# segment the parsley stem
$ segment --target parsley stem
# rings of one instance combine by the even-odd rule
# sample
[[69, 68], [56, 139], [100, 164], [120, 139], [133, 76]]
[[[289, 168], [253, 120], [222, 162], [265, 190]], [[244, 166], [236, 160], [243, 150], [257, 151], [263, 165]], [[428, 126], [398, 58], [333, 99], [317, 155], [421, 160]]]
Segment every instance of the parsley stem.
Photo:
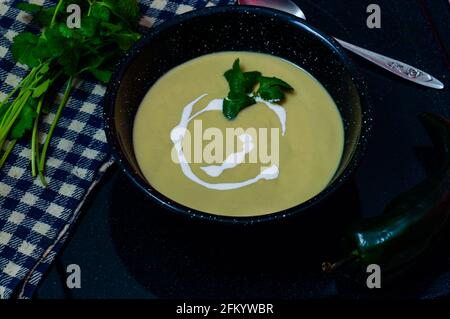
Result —
[[[11, 113], [15, 110], [17, 105], [22, 103], [23, 94], [28, 88], [27, 86], [31, 80], [34, 78], [39, 68], [35, 67], [15, 88], [12, 92], [10, 92], [4, 101], [0, 103], [0, 108], [4, 106], [9, 100], [17, 91], [20, 87], [25, 87], [25, 89], [22, 89], [19, 94], [14, 100], [8, 107], [8, 108], [3, 115], [0, 124], [0, 131], [2, 131], [5, 124], [10, 122], [11, 118]], [[4, 140], [0, 140], [1, 141], [0, 146], [3, 145]]]
[[17, 141], [18, 140], [11, 140], [13, 141], [9, 141], [8, 146], [0, 160], [0, 168], [2, 168], [5, 162], [15, 145]]
[[33, 130], [32, 129], [31, 151], [31, 160], [32, 172], [32, 176], [35, 177], [37, 173], [37, 164], [39, 161], [39, 152], [38, 129], [39, 119], [43, 102], [44, 100], [45, 95], [43, 95], [39, 100], [39, 102], [36, 111], [37, 115], [34, 121]]
[[16, 120], [20, 113], [22, 109], [25, 105], [32, 92], [31, 90], [27, 90], [22, 99], [20, 99], [20, 103], [14, 103], [14, 105], [10, 114], [9, 115], [8, 119], [5, 124], [6, 124], [6, 128], [1, 127], [0, 140], [0, 145], [3, 144], [12, 126]]
[[56, 20], [56, 17], [59, 11], [62, 4], [63, 4], [63, 0], [60, 0], [57, 5], [51, 21], [50, 26], [51, 27], [53, 26]]
[[4, 106], [13, 95], [31, 79], [31, 77], [34, 77], [36, 73], [38, 68], [34, 67], [31, 71], [26, 77], [22, 79], [20, 83], [10, 92], [2, 102], [0, 102], [0, 109]]
[[53, 121], [45, 140], [41, 155], [41, 157], [39, 163], [39, 171], [42, 173], [44, 170], [46, 155], [50, 140], [56, 127], [56, 125], [61, 115], [61, 113], [69, 98], [72, 89], [73, 77], [70, 77], [68, 81], [67, 80], [67, 85], [62, 99], [59, 105]]
[[[3, 130], [5, 123], [6, 125], [6, 134], [8, 133], [11, 127], [14, 123], [16, 119], [23, 107], [26, 103], [30, 97], [32, 92], [32, 88], [43, 78], [42, 74], [40, 77], [34, 77], [34, 81], [29, 85], [21, 90], [18, 96], [14, 101], [6, 112], [2, 119], [0, 126], [0, 130]], [[1, 139], [0, 137], [0, 141], [4, 141]], [[23, 100], [25, 96], [25, 101]]]
[[87, 16], [90, 16], [93, 4], [96, 2], [94, 1], [88, 0], [89, 4], [89, 8], [88, 11]]
[[15, 109], [16, 105], [21, 102], [21, 101], [24, 91], [22, 91], [18, 94], [20, 95], [11, 103], [3, 116], [1, 121], [0, 124], [0, 130], [2, 130], [6, 122], [7, 123], [9, 121], [11, 112]]
[[[0, 164], [3, 165], [17, 140], [24, 138], [31, 138], [31, 171], [33, 176], [38, 175], [43, 184], [47, 185], [44, 176], [44, 171], [47, 152], [64, 108], [67, 104], [74, 86], [74, 81], [81, 73], [89, 72], [102, 82], [107, 82], [112, 64], [128, 47], [141, 36], [136, 31], [139, 15], [139, 5], [137, 0], [91, 0], [73, 1], [83, 6], [83, 19], [88, 18], [80, 29], [68, 31], [65, 27], [65, 7], [71, 2], [67, 0], [55, 0], [51, 7], [41, 6], [42, 13], [49, 14], [39, 21], [42, 32], [38, 35], [27, 32], [15, 38], [13, 42], [13, 51], [21, 54], [15, 54], [15, 60], [29, 67], [28, 75], [6, 95], [6, 99], [0, 102]], [[64, 79], [62, 98], [53, 107], [54, 117], [51, 121], [45, 138], [41, 131], [43, 114], [47, 113], [46, 104], [54, 90], [56, 81]], [[35, 54], [39, 50], [39, 57]], [[36, 14], [34, 6], [32, 11]]]

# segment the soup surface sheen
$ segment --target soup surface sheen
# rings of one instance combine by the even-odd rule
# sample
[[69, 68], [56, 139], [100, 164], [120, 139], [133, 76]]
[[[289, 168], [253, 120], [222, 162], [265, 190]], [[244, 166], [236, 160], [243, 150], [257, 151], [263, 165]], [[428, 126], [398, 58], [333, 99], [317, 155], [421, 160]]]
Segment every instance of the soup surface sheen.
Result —
[[[285, 210], [308, 200], [323, 190], [333, 178], [341, 158], [344, 142], [343, 123], [335, 103], [320, 83], [304, 70], [285, 60], [268, 55], [248, 52], [222, 52], [203, 56], [187, 62], [173, 69], [159, 79], [151, 88], [143, 100], [135, 119], [133, 137], [136, 157], [142, 172], [152, 187], [172, 200], [188, 207], [213, 214], [231, 216], [257, 216]], [[217, 99], [223, 99], [229, 92], [228, 84], [223, 75], [238, 57], [243, 71], [259, 71], [266, 76], [281, 78], [293, 87], [294, 91], [286, 94], [286, 100], [279, 102], [286, 114], [285, 135], [282, 131], [282, 120], [279, 114], [262, 102], [246, 108], [232, 121], [225, 118], [221, 111], [216, 109], [199, 114], [185, 125], [191, 136], [183, 135], [183, 153], [193, 155], [188, 160], [191, 173], [206, 185], [201, 184], [188, 177], [174, 154], [173, 129], [180, 126], [183, 112], [191, 116], [210, 105], [218, 107]], [[219, 176], [208, 175], [204, 168], [213, 165], [220, 166], [230, 154], [243, 152], [245, 140], [238, 135], [232, 139], [226, 139], [226, 130], [231, 128], [255, 129], [257, 133], [252, 140], [252, 150], [246, 154], [244, 162], [224, 170]], [[208, 127], [223, 133], [223, 148], [217, 147], [211, 153], [211, 143], [220, 139], [207, 133]], [[206, 154], [217, 154], [218, 149], [224, 150], [221, 159], [211, 163]], [[279, 175], [256, 179], [267, 167], [273, 174], [275, 169]], [[204, 150], [195, 161], [194, 155], [199, 149]], [[226, 150], [230, 144], [235, 143], [234, 151]], [[244, 181], [253, 181], [244, 186], [235, 186]], [[214, 185], [225, 185], [225, 189], [214, 189]], [[270, 129], [278, 129], [278, 134], [272, 135]], [[192, 112], [186, 113], [191, 102]], [[278, 148], [273, 142], [279, 140]], [[267, 134], [260, 135], [267, 128]], [[202, 130], [197, 130], [200, 122]], [[270, 156], [260, 156], [261, 152]]]

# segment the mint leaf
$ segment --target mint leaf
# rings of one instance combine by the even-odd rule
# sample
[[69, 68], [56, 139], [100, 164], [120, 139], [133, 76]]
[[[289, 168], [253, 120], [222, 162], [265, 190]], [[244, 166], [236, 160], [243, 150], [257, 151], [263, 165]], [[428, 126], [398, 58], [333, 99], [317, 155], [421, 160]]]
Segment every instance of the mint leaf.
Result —
[[289, 84], [282, 80], [278, 78], [274, 77], [269, 77], [259, 76], [258, 80], [260, 84], [258, 91], [255, 93], [259, 96], [264, 100], [270, 102], [277, 102], [283, 100], [285, 96], [284, 91], [292, 91], [293, 89]]

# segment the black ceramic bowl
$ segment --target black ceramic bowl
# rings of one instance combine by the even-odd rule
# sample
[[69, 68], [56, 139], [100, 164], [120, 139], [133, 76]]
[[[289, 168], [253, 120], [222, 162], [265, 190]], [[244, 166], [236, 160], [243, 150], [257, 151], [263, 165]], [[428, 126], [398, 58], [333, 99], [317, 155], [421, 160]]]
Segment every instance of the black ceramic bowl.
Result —
[[[354, 170], [359, 161], [367, 139], [370, 118], [364, 90], [353, 66], [341, 47], [332, 39], [294, 16], [266, 8], [240, 6], [225, 6], [204, 9], [181, 15], [153, 29], [140, 40], [122, 60], [107, 90], [104, 115], [106, 135], [116, 161], [137, 187], [151, 198], [170, 210], [193, 217], [215, 221], [238, 223], [251, 223], [283, 219], [293, 215], [303, 214], [341, 186]], [[235, 218], [214, 215], [194, 210], [174, 202], [149, 185], [140, 171], [133, 150], [132, 128], [137, 109], [148, 90], [161, 76], [174, 67], [199, 56], [220, 51], [251, 51], [271, 54], [288, 60], [305, 69], [321, 82], [336, 102], [344, 122], [345, 134], [345, 145], [342, 159], [335, 176], [327, 188], [311, 199], [287, 210], [262, 216]]]

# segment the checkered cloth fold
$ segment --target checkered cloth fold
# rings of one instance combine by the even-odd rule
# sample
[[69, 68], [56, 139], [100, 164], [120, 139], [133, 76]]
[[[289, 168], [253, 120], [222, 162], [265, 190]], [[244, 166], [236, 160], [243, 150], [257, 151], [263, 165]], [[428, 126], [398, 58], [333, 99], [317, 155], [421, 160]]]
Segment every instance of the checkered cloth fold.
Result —
[[[31, 298], [38, 283], [56, 255], [77, 219], [84, 199], [112, 162], [103, 130], [102, 111], [102, 104], [105, 87], [89, 79], [80, 79], [62, 115], [48, 151], [46, 175], [50, 187], [44, 188], [38, 180], [31, 177], [29, 160], [30, 156], [30, 144], [26, 139], [17, 144], [4, 167], [0, 170], [0, 298]], [[0, 0], [0, 102], [14, 88], [27, 73], [27, 69], [13, 61], [10, 48], [13, 37], [23, 31], [38, 32], [29, 15], [15, 8], [19, 0]], [[150, 27], [174, 16], [191, 10], [218, 4], [231, 4], [233, 0], [184, 0], [140, 0], [142, 16], [141, 26]], [[43, 118], [44, 131], [47, 131], [54, 117], [54, 112]], [[57, 1], [27, 0], [33, 3], [49, 5]], [[41, 143], [46, 138], [43, 131], [40, 137]]]

